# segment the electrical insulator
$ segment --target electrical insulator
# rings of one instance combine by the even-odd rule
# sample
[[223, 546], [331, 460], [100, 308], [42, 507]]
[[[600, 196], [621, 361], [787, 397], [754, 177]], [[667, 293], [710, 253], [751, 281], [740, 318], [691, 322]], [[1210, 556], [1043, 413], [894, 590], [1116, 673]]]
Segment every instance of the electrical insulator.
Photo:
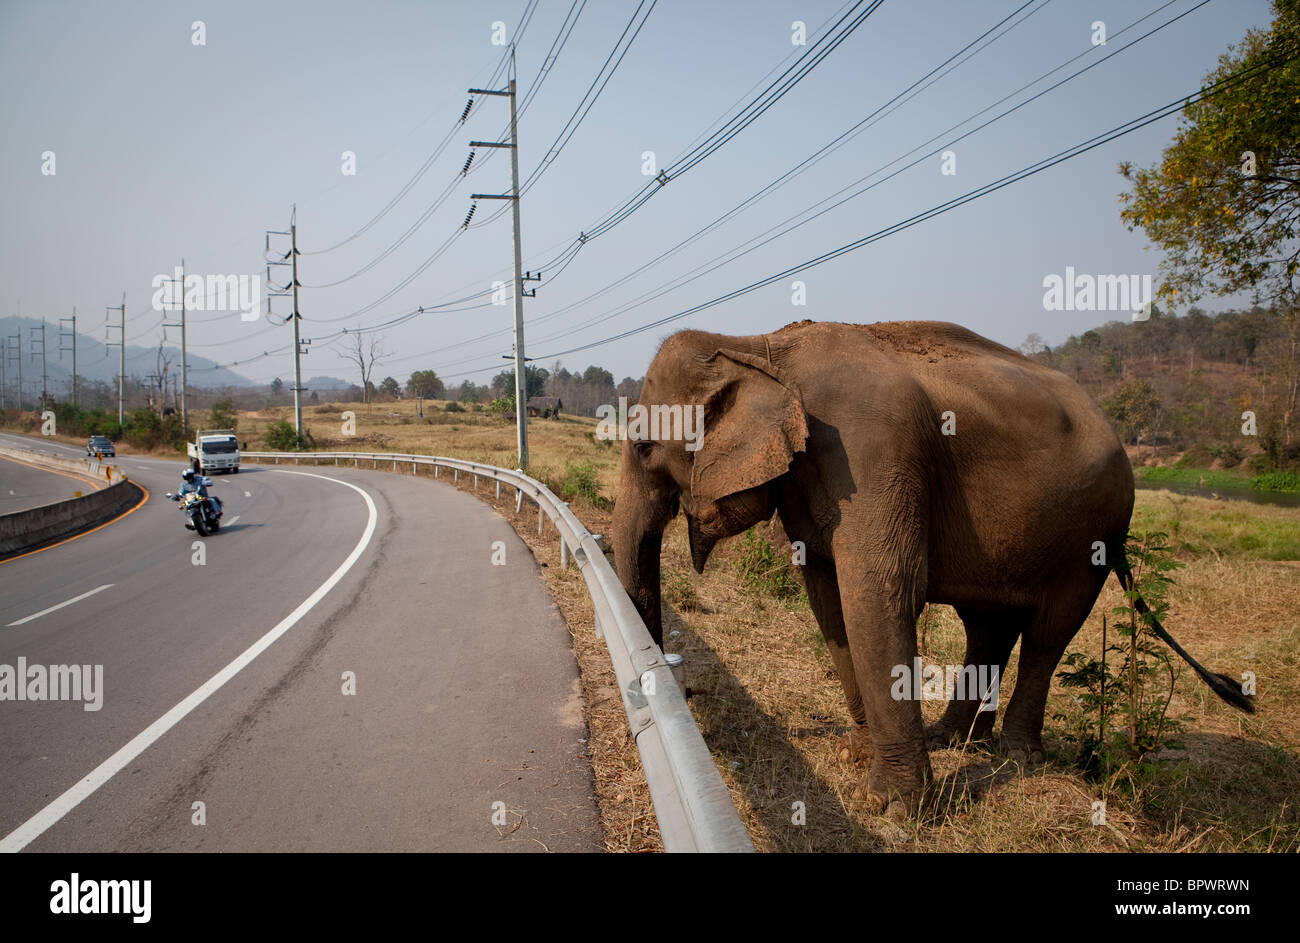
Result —
[[466, 120], [473, 105], [473, 98], [471, 97], [467, 102], [465, 107], [459, 120], [459, 123], [463, 124]]
[[476, 210], [477, 203], [475, 201], [471, 206], [469, 211], [463, 223], [462, 228], [467, 228]]
[[462, 176], [467, 175], [475, 155], [475, 151], [472, 150], [469, 155], [462, 169]]

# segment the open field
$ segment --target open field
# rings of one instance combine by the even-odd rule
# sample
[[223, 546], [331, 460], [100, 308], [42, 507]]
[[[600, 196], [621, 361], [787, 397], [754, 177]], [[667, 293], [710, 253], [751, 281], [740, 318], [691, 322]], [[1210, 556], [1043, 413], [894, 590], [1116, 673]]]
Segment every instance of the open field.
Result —
[[[1300, 510], [1139, 491], [1133, 530], [1165, 530], [1184, 568], [1175, 572], [1166, 627], [1205, 667], [1237, 677], [1249, 669], [1258, 676], [1257, 714], [1247, 716], [1222, 703], [1180, 662], [1169, 715], [1189, 718], [1178, 749], [1162, 750], [1145, 770], [1127, 769], [1105, 780], [1083, 776], [1063, 729], [1079, 709], [1069, 691], [1056, 685], [1048, 702], [1046, 766], [1025, 774], [995, 751], [976, 747], [931, 752], [938, 784], [934, 799], [918, 820], [901, 827], [864, 813], [849, 799], [860, 772], [839, 762], [835, 745], [848, 720], [838, 683], [806, 600], [799, 590], [780, 596], [742, 585], [737, 572], [746, 549], [741, 537], [719, 544], [702, 576], [691, 570], [684, 521], [675, 520], [665, 536], [663, 563], [667, 648], [685, 654], [691, 706], [757, 848], [768, 851], [1300, 851]], [[608, 849], [639, 852], [659, 848], [653, 814], [603, 643], [595, 638], [584, 583], [575, 569], [561, 570], [554, 532], [538, 536], [535, 509], [514, 515], [512, 497], [494, 503], [530, 545], [571, 631], [582, 672], [592, 759]], [[442, 454], [514, 467], [514, 425], [485, 413], [448, 413], [427, 402], [423, 422], [409, 403], [312, 407], [303, 412], [319, 448]], [[609, 504], [617, 488], [618, 445], [594, 441], [594, 419], [531, 420], [532, 473], [563, 494], [567, 480], [592, 483], [571, 493], [574, 510], [594, 532], [610, 533]], [[965, 637], [953, 611], [929, 606], [919, 625], [923, 657], [930, 663], [961, 663]], [[1101, 647], [1101, 622], [1122, 599], [1112, 579], [1069, 650], [1096, 653]], [[264, 426], [290, 409], [241, 416], [239, 437], [259, 449]], [[756, 528], [780, 553], [784, 538], [776, 524]], [[356, 436], [341, 435], [342, 410], [356, 412]], [[1091, 825], [1095, 800], [1106, 801], [1106, 825]], [[1004, 702], [1015, 680], [1015, 653], [1003, 684]], [[927, 721], [942, 713], [942, 702], [924, 702]], [[806, 807], [806, 824], [791, 822], [796, 801]]]

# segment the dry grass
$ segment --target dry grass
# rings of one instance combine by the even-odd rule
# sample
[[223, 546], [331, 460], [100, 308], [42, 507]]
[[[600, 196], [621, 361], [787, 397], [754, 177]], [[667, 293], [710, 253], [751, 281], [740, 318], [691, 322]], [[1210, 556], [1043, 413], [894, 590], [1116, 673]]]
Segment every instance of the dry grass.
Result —
[[[691, 570], [682, 520], [671, 524], [663, 548], [667, 649], [686, 655], [691, 706], [756, 847], [764, 851], [1300, 851], [1300, 720], [1300, 568], [1291, 549], [1300, 541], [1300, 510], [1179, 498], [1175, 507], [1164, 492], [1139, 492], [1134, 527], [1173, 530], [1185, 569], [1176, 572], [1167, 627], [1205, 666], [1228, 673], [1257, 672], [1259, 714], [1246, 716], [1221, 703], [1186, 668], [1180, 669], [1170, 714], [1191, 716], [1182, 750], [1162, 752], [1153, 770], [1099, 782], [1083, 777], [1050, 718], [1045, 737], [1050, 761], [1027, 774], [992, 750], [972, 747], [931, 752], [937, 787], [921, 817], [903, 828], [867, 814], [849, 799], [860, 774], [836, 757], [837, 740], [848, 724], [842, 696], [814, 620], [802, 598], [782, 600], [741, 588], [735, 576], [739, 542], [720, 544], [702, 577]], [[556, 537], [551, 529], [539, 539], [535, 507], [515, 515], [512, 498], [494, 503], [532, 548], [573, 636], [586, 699], [590, 754], [608, 851], [652, 851], [661, 848], [648, 794], [603, 642], [595, 638], [586, 587], [576, 569], [560, 570]], [[332, 447], [450, 455], [513, 468], [514, 426], [485, 414], [440, 414], [421, 424], [409, 403], [356, 407], [357, 437]], [[591, 419], [530, 422], [533, 474], [553, 482], [570, 463], [591, 460], [606, 497], [616, 492], [618, 449], [591, 441]], [[964, 648], [963, 630], [951, 608], [929, 607], [918, 625], [924, 658], [931, 663], [960, 663]], [[1070, 650], [1099, 651], [1102, 616], [1121, 601], [1109, 584]], [[306, 410], [309, 426], [323, 448], [339, 412], [328, 406]], [[609, 512], [575, 501], [576, 513], [595, 532], [609, 533]], [[257, 448], [261, 430], [276, 414], [242, 417], [239, 435]], [[1048, 715], [1078, 711], [1070, 695], [1057, 685], [1049, 698]], [[1093, 802], [1106, 800], [1106, 826], [1092, 825]], [[1015, 683], [1015, 653], [1003, 684], [1004, 699]], [[923, 703], [927, 722], [942, 714], [941, 702]], [[805, 823], [795, 824], [796, 803], [803, 803]]]

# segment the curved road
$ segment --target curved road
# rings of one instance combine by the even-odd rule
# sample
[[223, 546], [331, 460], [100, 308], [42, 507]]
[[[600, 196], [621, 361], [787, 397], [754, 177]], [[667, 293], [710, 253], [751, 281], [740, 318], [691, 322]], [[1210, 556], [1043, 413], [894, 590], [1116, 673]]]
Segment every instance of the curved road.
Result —
[[99, 488], [101, 484], [91, 484], [88, 479], [10, 459], [0, 455], [0, 514], [8, 514], [74, 498], [79, 491], [84, 494]]
[[[603, 846], [585, 745], [578, 675], [567, 629], [540, 580], [536, 562], [509, 524], [471, 496], [424, 478], [343, 468], [247, 466], [239, 474], [212, 478], [225, 508], [222, 530], [201, 542], [162, 493], [178, 484], [182, 463], [120, 456], [117, 463], [152, 495], [138, 510], [97, 531], [38, 553], [0, 563], [0, 674], [20, 666], [88, 665], [81, 700], [0, 700], [0, 851], [599, 850]], [[491, 564], [496, 540], [505, 545], [505, 565]], [[78, 449], [46, 441], [38, 444], [74, 456]]]

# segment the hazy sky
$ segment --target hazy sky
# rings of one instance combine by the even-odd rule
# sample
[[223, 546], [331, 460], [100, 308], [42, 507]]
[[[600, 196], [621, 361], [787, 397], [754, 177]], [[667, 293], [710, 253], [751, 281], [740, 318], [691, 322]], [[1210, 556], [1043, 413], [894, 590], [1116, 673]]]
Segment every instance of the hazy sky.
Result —
[[[316, 287], [350, 276], [384, 252], [456, 181], [473, 139], [495, 140], [507, 123], [506, 99], [485, 98], [421, 179], [369, 230], [336, 250], [312, 255], [352, 235], [394, 198], [456, 124], [471, 85], [488, 82], [503, 53], [492, 41], [497, 20], [514, 40], [527, 0], [392, 2], [46, 2], [0, 2], [0, 214], [0, 313], [57, 319], [78, 306], [81, 329], [102, 339], [103, 307], [128, 299], [127, 342], [156, 345], [163, 314], [151, 309], [152, 279], [185, 260], [188, 274], [263, 276], [264, 229], [286, 230], [296, 201], [302, 284]], [[944, 175], [938, 154], [797, 230], [666, 294], [628, 306], [890, 162], [1078, 54], [1077, 62], [984, 115], [982, 121], [1196, 5], [1200, 0], [1032, 0], [995, 42], [788, 184], [705, 237], [604, 294], [583, 302], [738, 204], [875, 110], [1018, 8], [1025, 0], [888, 0], [812, 72], [738, 136], [667, 186], [620, 224], [587, 243], [560, 274], [548, 270], [525, 308], [527, 354], [549, 368], [557, 353], [682, 311], [892, 224], [1193, 92], [1227, 46], [1271, 18], [1265, 0], [1215, 0], [955, 146], [956, 174]], [[1178, 126], [1170, 117], [1013, 186], [809, 271], [662, 327], [561, 358], [570, 370], [599, 362], [617, 376], [641, 376], [660, 338], [682, 326], [741, 334], [772, 330], [794, 320], [950, 319], [1013, 347], [1034, 331], [1051, 344], [1124, 313], [1044, 311], [1042, 279], [1051, 273], [1155, 273], [1160, 255], [1119, 223], [1120, 160], [1152, 164]], [[851, 5], [833, 0], [657, 0], [625, 57], [568, 144], [521, 201], [525, 268], [542, 266], [644, 185], [643, 151], [666, 168], [721, 117], [732, 115], [808, 48], [792, 46], [792, 22], [805, 21], [811, 45], [822, 25]], [[352, 376], [329, 336], [488, 289], [511, 274], [510, 213], [477, 227], [505, 204], [480, 201], [472, 226], [404, 288], [366, 314], [355, 315], [411, 275], [458, 230], [474, 193], [509, 189], [509, 153], [479, 150], [472, 171], [406, 242], [369, 270], [336, 286], [302, 288], [303, 335], [317, 338], [302, 373]], [[534, 172], [639, 8], [633, 0], [541, 0], [517, 47], [521, 105], [570, 10], [581, 8], [575, 27], [519, 125], [521, 176]], [[389, 357], [376, 372], [405, 380], [416, 368], [484, 382], [506, 365], [514, 310], [481, 297], [473, 310], [429, 312], [381, 332]], [[292, 376], [291, 327], [209, 310], [190, 317], [190, 349], [260, 382]], [[974, 121], [915, 152], [909, 160], [962, 134]], [[791, 304], [794, 277], [806, 285], [806, 306]], [[1093, 46], [1094, 21], [1106, 24], [1107, 45]], [[344, 151], [356, 154], [356, 174], [342, 173]], [[1119, 30], [1164, 6], [1124, 35]]]

